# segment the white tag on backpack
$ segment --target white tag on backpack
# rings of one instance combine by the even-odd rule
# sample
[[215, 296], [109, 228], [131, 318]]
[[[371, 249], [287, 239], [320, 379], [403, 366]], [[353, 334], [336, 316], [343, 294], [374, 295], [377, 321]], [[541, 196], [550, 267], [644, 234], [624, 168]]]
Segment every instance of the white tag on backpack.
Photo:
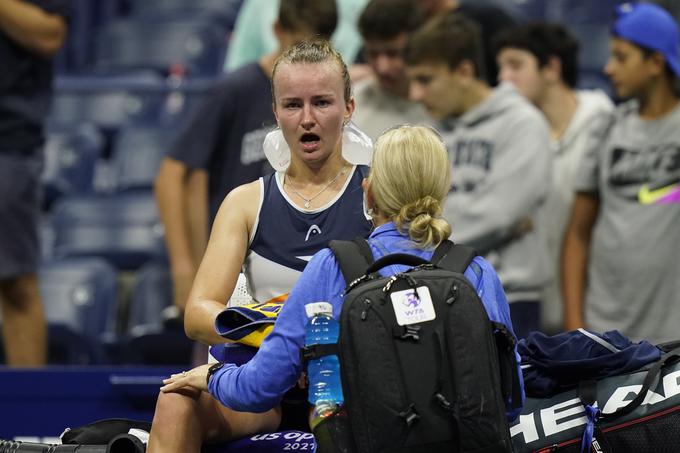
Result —
[[419, 323], [427, 321], [434, 320], [436, 316], [430, 293], [427, 286], [422, 286], [417, 288], [418, 298], [413, 288], [394, 292], [390, 295], [398, 324], [401, 326]]

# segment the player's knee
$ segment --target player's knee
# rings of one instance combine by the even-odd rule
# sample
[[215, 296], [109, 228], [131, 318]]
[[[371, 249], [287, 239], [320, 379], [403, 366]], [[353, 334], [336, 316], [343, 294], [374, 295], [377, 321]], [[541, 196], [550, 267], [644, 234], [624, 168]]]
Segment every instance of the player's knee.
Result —
[[195, 417], [199, 409], [198, 398], [201, 392], [195, 391], [190, 391], [193, 389], [184, 389], [180, 392], [160, 392], [157, 401], [154, 419], [157, 420], [168, 418], [176, 421], [179, 418]]

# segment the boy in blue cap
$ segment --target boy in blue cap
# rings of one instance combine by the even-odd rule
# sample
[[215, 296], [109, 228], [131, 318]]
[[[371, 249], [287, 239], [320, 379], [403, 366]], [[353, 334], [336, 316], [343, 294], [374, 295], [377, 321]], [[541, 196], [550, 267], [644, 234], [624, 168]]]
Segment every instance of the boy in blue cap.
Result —
[[647, 3], [626, 3], [617, 8], [618, 17], [612, 28], [611, 55], [605, 69], [619, 97], [630, 100], [620, 105], [612, 115], [605, 115], [587, 147], [576, 185], [577, 192], [563, 249], [562, 262], [562, 286], [565, 303], [565, 329], [585, 326], [597, 331], [616, 329], [633, 339], [645, 338], [655, 342], [675, 340], [680, 322], [680, 152], [680, 109], [675, 84], [680, 74], [680, 30], [672, 16], [658, 6]]

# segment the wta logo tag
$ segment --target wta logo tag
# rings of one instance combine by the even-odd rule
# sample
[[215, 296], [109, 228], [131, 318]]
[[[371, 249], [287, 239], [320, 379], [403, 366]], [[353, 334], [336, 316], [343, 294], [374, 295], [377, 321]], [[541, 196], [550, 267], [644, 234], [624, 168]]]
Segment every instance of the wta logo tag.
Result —
[[419, 323], [427, 321], [434, 320], [436, 316], [428, 286], [422, 286], [417, 288], [417, 295], [413, 288], [391, 293], [390, 296], [398, 324], [401, 326]]

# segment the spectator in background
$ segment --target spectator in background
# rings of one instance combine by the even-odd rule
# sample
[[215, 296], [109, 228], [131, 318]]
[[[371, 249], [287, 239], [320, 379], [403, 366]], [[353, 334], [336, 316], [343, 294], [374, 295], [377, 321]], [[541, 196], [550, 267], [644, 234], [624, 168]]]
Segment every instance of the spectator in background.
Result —
[[562, 252], [562, 285], [565, 304], [565, 330], [586, 326], [597, 331], [616, 329], [635, 340], [648, 339], [653, 342], [677, 340], [680, 321], [680, 141], [680, 114], [679, 97], [673, 86], [680, 74], [680, 31], [677, 22], [662, 8], [649, 3], [626, 4], [617, 7], [618, 17], [612, 28], [611, 54], [605, 69], [619, 97], [630, 99], [596, 125], [578, 174], [575, 198]]
[[498, 71], [495, 58], [495, 50], [493, 46], [493, 37], [502, 31], [513, 28], [519, 24], [519, 14], [509, 6], [509, 2], [502, 0], [418, 0], [424, 12], [429, 19], [436, 15], [449, 13], [455, 11], [474, 21], [480, 28], [481, 44], [483, 53], [483, 57], [479, 64], [483, 64], [483, 68], [487, 83], [491, 86], [497, 85], [497, 75]]
[[452, 166], [452, 187], [444, 205], [444, 216], [452, 225], [454, 237], [459, 241], [473, 246], [491, 262], [498, 271], [508, 297], [514, 329], [520, 338], [539, 327], [539, 305], [544, 287], [550, 276], [546, 244], [541, 217], [541, 209], [548, 193], [552, 162], [549, 145], [549, 130], [542, 114], [509, 84], [503, 84], [492, 90], [485, 81], [482, 68], [479, 29], [474, 22], [457, 13], [446, 13], [434, 17], [412, 35], [407, 52], [407, 69], [411, 79], [411, 97], [423, 103], [432, 115], [440, 121]]
[[544, 113], [550, 127], [553, 162], [552, 188], [546, 204], [546, 229], [548, 248], [556, 277], [547, 288], [542, 312], [544, 327], [552, 331], [560, 329], [563, 323], [561, 317], [563, 305], [559, 289], [558, 279], [561, 248], [570, 212], [578, 166], [585, 149], [585, 143], [597, 119], [613, 110], [613, 103], [602, 90], [577, 90], [578, 66], [578, 42], [562, 25], [545, 23], [533, 23], [503, 32], [496, 40], [499, 80], [512, 82], [521, 93]]
[[2, 309], [3, 338], [7, 365], [32, 366], [45, 364], [47, 354], [46, 325], [36, 273], [40, 255], [39, 237], [38, 233], [41, 201], [40, 177], [43, 164], [43, 119], [49, 107], [53, 74], [51, 60], [65, 41], [69, 11], [69, 0], [42, 1], [6, 0], [0, 2], [0, 132], [0, 302]]
[[[272, 26], [276, 20], [276, 12], [281, 0], [244, 0], [238, 15], [234, 30], [231, 36], [225, 64], [225, 71], [231, 71], [243, 65], [257, 60], [264, 55], [275, 51], [278, 47], [277, 39], [272, 30]], [[344, 59], [349, 62], [353, 61], [360, 47], [360, 37], [356, 27], [358, 17], [367, 0], [337, 0], [338, 22], [336, 31], [333, 35], [332, 40], [334, 47], [342, 54]], [[307, 14], [301, 7], [300, 14], [305, 15]]]
[[[330, 37], [338, 23], [335, 0], [281, 0], [278, 19], [273, 27], [280, 45], [278, 50], [227, 75], [214, 92], [205, 101], [163, 160], [155, 184], [155, 189], [162, 221], [164, 225], [174, 289], [174, 304], [183, 311], [192, 282], [207, 242], [207, 234], [219, 207], [226, 195], [235, 187], [250, 182], [272, 170], [266, 160], [262, 146], [265, 137], [275, 123], [272, 107], [270, 80], [274, 61], [285, 49], [302, 40], [315, 36]], [[209, 204], [209, 215], [204, 209]]]
[[423, 23], [423, 17], [416, 0], [371, 0], [359, 18], [359, 29], [363, 39], [363, 47], [364, 59], [371, 67], [374, 77], [365, 78], [354, 86], [355, 101], [358, 108], [354, 116], [354, 122], [374, 140], [384, 131], [400, 124], [426, 124], [432, 122], [424, 108], [419, 103], [409, 100], [409, 83], [405, 65], [404, 54], [410, 33]]

